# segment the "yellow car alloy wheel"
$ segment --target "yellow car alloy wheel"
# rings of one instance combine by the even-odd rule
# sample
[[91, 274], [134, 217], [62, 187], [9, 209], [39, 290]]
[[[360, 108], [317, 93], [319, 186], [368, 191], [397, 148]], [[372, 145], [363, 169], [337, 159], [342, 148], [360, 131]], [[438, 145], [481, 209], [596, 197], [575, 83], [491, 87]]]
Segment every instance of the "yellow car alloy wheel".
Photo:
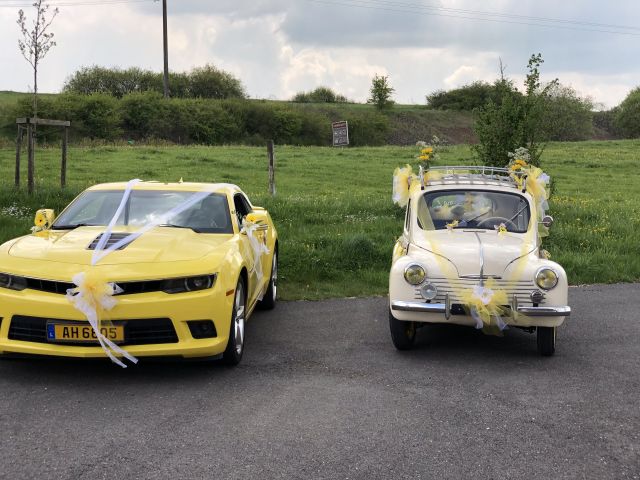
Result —
[[245, 293], [244, 280], [241, 278], [238, 282], [235, 291], [234, 304], [231, 321], [228, 344], [223, 356], [225, 362], [230, 365], [237, 365], [241, 361], [244, 349], [245, 327], [246, 298]]

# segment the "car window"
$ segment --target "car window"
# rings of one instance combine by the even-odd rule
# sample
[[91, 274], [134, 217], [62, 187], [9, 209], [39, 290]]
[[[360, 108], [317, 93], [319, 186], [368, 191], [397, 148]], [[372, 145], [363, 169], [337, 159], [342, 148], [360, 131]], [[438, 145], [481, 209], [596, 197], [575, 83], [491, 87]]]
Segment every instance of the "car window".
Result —
[[520, 194], [504, 192], [477, 190], [447, 190], [438, 192], [428, 192], [424, 194], [419, 202], [417, 215], [420, 228], [424, 230], [434, 230], [446, 229], [448, 225], [453, 228], [471, 228], [493, 230], [503, 224], [509, 232], [522, 233], [527, 232], [530, 216], [528, 200]]
[[[168, 226], [189, 228], [201, 233], [233, 233], [227, 195], [212, 193], [185, 210], [171, 218], [163, 219], [164, 215], [173, 208], [187, 201], [196, 192], [163, 190], [133, 190], [125, 207], [116, 224], [124, 226], [142, 226], [152, 222], [161, 221]], [[80, 225], [107, 225], [115, 213], [122, 199], [123, 190], [111, 191], [88, 191], [76, 199], [55, 221], [52, 228], [62, 228]]]
[[410, 199], [407, 205], [405, 217], [405, 225], [404, 229], [407, 234], [410, 230], [409, 225], [410, 227], [411, 209], [411, 202]]
[[239, 193], [234, 196], [234, 204], [236, 213], [238, 220], [238, 224], [241, 225], [244, 218], [247, 214], [251, 213], [252, 209], [248, 201], [244, 195]]

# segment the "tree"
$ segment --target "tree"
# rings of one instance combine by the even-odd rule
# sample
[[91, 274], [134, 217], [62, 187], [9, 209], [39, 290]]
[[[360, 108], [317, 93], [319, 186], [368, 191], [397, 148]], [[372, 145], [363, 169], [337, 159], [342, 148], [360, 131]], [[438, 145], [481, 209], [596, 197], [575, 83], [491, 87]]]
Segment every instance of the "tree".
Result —
[[558, 79], [553, 80], [543, 87], [541, 86], [539, 69], [543, 61], [541, 54], [532, 54], [527, 65], [528, 72], [525, 82], [525, 95], [518, 92], [511, 80], [505, 78], [501, 68], [501, 78], [494, 83], [499, 92], [497, 101], [489, 100], [485, 106], [476, 110], [476, 119], [475, 130], [480, 144], [473, 147], [480, 161], [486, 165], [503, 167], [509, 163], [508, 153], [513, 152], [520, 147], [527, 148], [531, 156], [531, 162], [537, 166], [545, 146], [544, 139], [546, 129], [545, 120], [550, 93], [558, 86]]
[[570, 141], [587, 140], [593, 136], [594, 116], [593, 112], [595, 105], [592, 99], [588, 97], [581, 97], [576, 90], [569, 86], [558, 84], [549, 90], [549, 94], [546, 100], [544, 119], [545, 128], [544, 139], [551, 141]]
[[442, 90], [438, 90], [426, 96], [427, 103], [427, 107], [431, 109], [440, 110], [474, 111], [474, 109], [484, 107], [490, 99], [496, 103], [498, 91], [496, 84], [491, 84], [481, 81], [477, 81], [448, 91]]
[[375, 105], [380, 110], [388, 109], [393, 106], [394, 102], [391, 97], [395, 89], [389, 85], [388, 76], [379, 76], [376, 74], [372, 80], [372, 83], [370, 91], [370, 97], [367, 102]]
[[18, 45], [21, 53], [28, 63], [32, 66], [34, 82], [33, 103], [33, 116], [37, 118], [38, 70], [39, 64], [44, 58], [52, 47], [56, 45], [54, 39], [54, 33], [48, 31], [49, 28], [55, 17], [59, 12], [58, 8], [54, 8], [48, 21], [46, 17], [50, 7], [46, 2], [44, 5], [42, 0], [37, 0], [32, 4], [36, 11], [36, 17], [32, 25], [32, 31], [27, 26], [27, 17], [22, 9], [19, 10], [17, 24], [18, 22], [23, 39], [18, 41]]
[[309, 92], [299, 92], [292, 98], [291, 102], [302, 103], [346, 103], [347, 99], [342, 95], [338, 94], [328, 87], [321, 86]]
[[[132, 93], [148, 92], [152, 91], [163, 93], [163, 74], [134, 67], [123, 69], [92, 66], [82, 68], [68, 77], [63, 88], [64, 92], [88, 95], [95, 93], [107, 93], [119, 98]], [[246, 94], [243, 86], [239, 79], [227, 72], [208, 64], [202, 67], [193, 68], [190, 72], [170, 72], [171, 96], [175, 98], [212, 98], [216, 99], [239, 98], [245, 98]]]
[[615, 110], [614, 117], [614, 125], [617, 131], [619, 131], [622, 136], [628, 138], [636, 138], [640, 137], [640, 87], [635, 87]]

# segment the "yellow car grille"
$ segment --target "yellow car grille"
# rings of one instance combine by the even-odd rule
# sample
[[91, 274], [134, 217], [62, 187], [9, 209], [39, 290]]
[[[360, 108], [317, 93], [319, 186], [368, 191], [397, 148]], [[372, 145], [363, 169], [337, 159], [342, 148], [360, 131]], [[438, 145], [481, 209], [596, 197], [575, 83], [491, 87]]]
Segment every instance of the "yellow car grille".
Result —
[[[157, 344], [178, 343], [178, 338], [172, 322], [169, 318], [158, 318], [154, 319], [144, 319], [117, 321], [113, 321], [113, 325], [124, 325], [125, 341], [120, 345], [134, 345]], [[47, 323], [54, 319], [16, 315], [11, 318], [8, 336], [9, 340], [15, 340], [39, 343], [49, 343], [47, 336]], [[81, 346], [87, 346], [86, 342], [82, 343]], [[58, 323], [63, 320], [55, 319]], [[73, 343], [66, 343], [66, 345], [73, 345]]]

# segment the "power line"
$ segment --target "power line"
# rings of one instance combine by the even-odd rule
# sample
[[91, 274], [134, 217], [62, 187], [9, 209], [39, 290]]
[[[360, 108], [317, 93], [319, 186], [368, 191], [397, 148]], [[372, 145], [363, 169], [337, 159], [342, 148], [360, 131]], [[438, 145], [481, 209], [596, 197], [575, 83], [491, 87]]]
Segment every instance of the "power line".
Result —
[[403, 2], [384, 0], [368, 0], [367, 3], [378, 4], [385, 6], [392, 6], [440, 11], [456, 13], [477, 15], [493, 17], [500, 17], [545, 22], [564, 24], [570, 24], [618, 29], [623, 29], [640, 31], [640, 27], [613, 24], [599, 23], [579, 20], [532, 16], [518, 14], [464, 9], [438, 6], [426, 4], [407, 3]]
[[[157, 0], [82, 0], [77, 2], [65, 1], [50, 1], [46, 3], [53, 7], [64, 7], [87, 6], [97, 6], [121, 4], [146, 3], [156, 2]], [[31, 3], [15, 3], [15, 0], [0, 0], [0, 8], [15, 8], [30, 7], [34, 5]]]
[[[468, 20], [551, 28], [623, 35], [640, 36], [640, 28], [620, 25], [602, 24], [572, 20], [555, 19], [543, 17], [533, 17], [521, 15], [496, 13], [411, 4], [396, 2], [388, 2], [377, 0], [306, 0], [311, 2], [329, 5], [387, 11], [395, 13], [401, 13], [464, 19]], [[590, 26], [601, 26], [609, 29], [593, 28], [587, 28]], [[586, 28], [582, 28], [570, 25], [584, 25]], [[506, 17], [504, 18], [486, 18], [488, 17]], [[622, 30], [635, 30], [633, 31], [620, 31]]]

